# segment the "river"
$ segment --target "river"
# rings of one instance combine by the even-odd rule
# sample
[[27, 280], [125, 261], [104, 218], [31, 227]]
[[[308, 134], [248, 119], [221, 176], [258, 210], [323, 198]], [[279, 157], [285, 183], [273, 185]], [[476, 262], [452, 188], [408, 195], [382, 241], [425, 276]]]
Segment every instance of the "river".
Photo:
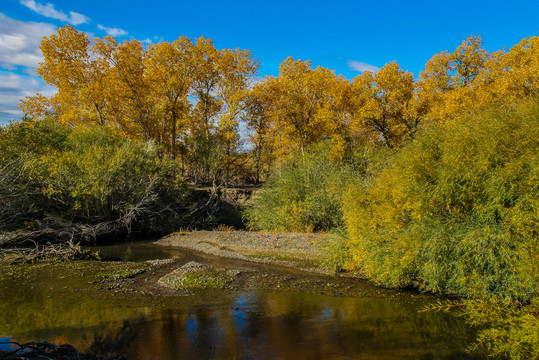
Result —
[[[26, 341], [33, 340], [72, 344], [81, 350], [102, 354], [126, 354], [129, 359], [414, 359], [487, 359], [486, 352], [467, 353], [465, 349], [473, 343], [476, 331], [459, 318], [450, 313], [421, 310], [439, 298], [408, 292], [400, 292], [378, 289], [365, 281], [319, 276], [318, 280], [334, 287], [350, 286], [351, 282], [362, 289], [359, 295], [350, 296], [334, 295], [312, 289], [281, 289], [206, 290], [180, 296], [154, 296], [147, 294], [131, 294], [91, 288], [95, 282], [87, 281], [90, 272], [97, 270], [88, 264], [70, 268], [73, 273], [54, 265], [37, 265], [25, 270], [32, 274], [4, 274], [0, 278], [2, 289], [0, 296], [0, 340]], [[190, 252], [141, 243], [108, 246], [99, 248], [106, 260], [138, 261], [175, 256], [192, 257], [209, 262], [217, 260]], [[276, 271], [270, 267], [267, 272]]]

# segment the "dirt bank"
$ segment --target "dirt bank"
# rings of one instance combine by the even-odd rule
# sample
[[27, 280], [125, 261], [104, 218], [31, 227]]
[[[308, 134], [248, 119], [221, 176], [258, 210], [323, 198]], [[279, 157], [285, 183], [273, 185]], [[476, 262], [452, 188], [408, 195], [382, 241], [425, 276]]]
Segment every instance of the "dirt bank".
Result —
[[174, 233], [156, 242], [156, 244], [190, 249], [217, 256], [286, 266], [308, 271], [320, 273], [331, 273], [321, 266], [322, 252], [325, 243], [334, 240], [336, 235], [330, 234], [295, 233], [274, 233], [239, 231], [194, 231]]

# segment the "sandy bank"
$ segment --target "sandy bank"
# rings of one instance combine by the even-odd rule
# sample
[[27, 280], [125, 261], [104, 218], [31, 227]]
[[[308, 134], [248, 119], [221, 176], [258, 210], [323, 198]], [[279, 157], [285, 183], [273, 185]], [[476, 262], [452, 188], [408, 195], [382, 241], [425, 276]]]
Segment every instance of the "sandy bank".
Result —
[[331, 241], [335, 234], [289, 233], [274, 233], [239, 231], [194, 231], [175, 233], [155, 242], [160, 245], [185, 248], [200, 251], [218, 256], [288, 266], [305, 270], [325, 273], [328, 272], [320, 267], [321, 259], [321, 252], [324, 242]]

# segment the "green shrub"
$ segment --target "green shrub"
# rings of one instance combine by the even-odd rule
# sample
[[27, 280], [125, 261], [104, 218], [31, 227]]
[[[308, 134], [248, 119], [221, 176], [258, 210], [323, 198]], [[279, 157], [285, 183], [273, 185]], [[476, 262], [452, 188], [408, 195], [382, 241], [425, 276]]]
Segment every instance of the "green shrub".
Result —
[[371, 278], [384, 285], [395, 287], [414, 285], [428, 291], [474, 296], [496, 295], [504, 298], [527, 299], [537, 293], [536, 280], [538, 245], [537, 234], [539, 215], [538, 184], [539, 174], [539, 106], [527, 103], [513, 108], [489, 110], [442, 127], [425, 128], [413, 142], [404, 147], [372, 181], [359, 181], [349, 188], [344, 198], [344, 210], [352, 256], [357, 265]]
[[406, 145], [378, 175], [370, 179], [358, 181], [350, 187], [344, 196], [343, 205], [352, 260], [368, 277], [386, 286], [397, 287], [412, 285], [428, 291], [465, 296], [458, 305], [469, 324], [481, 326], [476, 346], [486, 346], [493, 355], [503, 355], [515, 359], [539, 358], [539, 119], [539, 106], [535, 103], [525, 103], [505, 109], [491, 109], [444, 126], [424, 128], [413, 142]]
[[336, 236], [326, 241], [321, 244], [320, 253], [322, 261], [322, 266], [328, 270], [336, 273], [344, 270], [345, 268], [351, 261], [350, 249], [348, 247], [347, 236], [344, 228], [334, 228], [332, 231]]
[[[0, 149], [2, 153], [0, 173], [7, 181], [3, 181], [0, 190], [0, 205], [5, 215], [0, 225], [4, 230], [23, 227], [37, 229], [52, 218], [57, 223], [72, 223], [93, 226], [105, 223], [112, 233], [167, 231], [188, 201], [189, 190], [176, 174], [176, 164], [170, 159], [160, 156], [160, 149], [151, 143], [137, 143], [120, 137], [105, 128], [73, 129], [47, 122], [22, 121], [3, 128], [0, 133]], [[21, 196], [11, 196], [15, 192]]]
[[43, 217], [43, 213], [46, 201], [40, 188], [40, 180], [34, 176], [30, 176], [31, 167], [27, 164], [45, 154], [61, 151], [66, 145], [70, 129], [48, 122], [36, 123], [29, 121], [22, 121], [0, 128], [0, 229], [9, 230], [27, 225], [34, 219]]
[[328, 148], [322, 143], [298, 157], [287, 167], [279, 173], [271, 177], [254, 196], [246, 211], [246, 219], [250, 228], [274, 231], [304, 231], [327, 230], [342, 225], [341, 196], [343, 190], [354, 176], [351, 167], [330, 159]]

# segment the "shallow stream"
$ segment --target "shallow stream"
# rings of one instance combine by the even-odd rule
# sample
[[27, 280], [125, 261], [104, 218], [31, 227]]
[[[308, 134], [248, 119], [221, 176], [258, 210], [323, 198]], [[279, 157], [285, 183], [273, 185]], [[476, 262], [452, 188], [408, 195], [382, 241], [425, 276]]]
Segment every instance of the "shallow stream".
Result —
[[[80, 350], [103, 354], [126, 353], [129, 359], [420, 359], [486, 359], [485, 353], [467, 353], [465, 349], [473, 343], [475, 331], [451, 313], [418, 311], [439, 299], [410, 292], [396, 292], [378, 289], [367, 282], [355, 280], [354, 286], [362, 287], [360, 295], [351, 297], [319, 294], [314, 288], [308, 291], [251, 289], [238, 291], [224, 290], [206, 290], [183, 296], [158, 296], [116, 293], [97, 288], [92, 277], [104, 266], [89, 262], [72, 265], [33, 265], [18, 271], [24, 274], [11, 273], [4, 267], [0, 276], [0, 340], [26, 341], [35, 340], [72, 344]], [[100, 248], [102, 255], [109, 260], [137, 261], [178, 256], [209, 263], [226, 261], [191, 252], [148, 244], [125, 244]], [[319, 276], [333, 286], [349, 285], [351, 280]], [[279, 271], [269, 266], [268, 272]]]

